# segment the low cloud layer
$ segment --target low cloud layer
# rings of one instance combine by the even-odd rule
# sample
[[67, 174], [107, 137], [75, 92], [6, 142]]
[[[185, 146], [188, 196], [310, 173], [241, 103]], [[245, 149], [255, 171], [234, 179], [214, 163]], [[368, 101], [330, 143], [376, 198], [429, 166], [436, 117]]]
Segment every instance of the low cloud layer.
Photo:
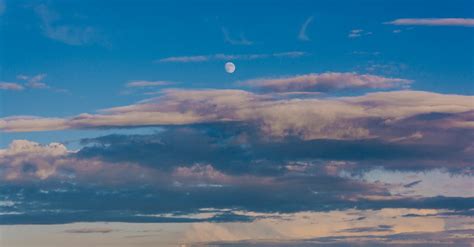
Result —
[[325, 139], [347, 140], [376, 138], [395, 141], [421, 141], [436, 137], [431, 134], [442, 131], [443, 135], [450, 135], [455, 132], [460, 133], [472, 129], [473, 96], [450, 95], [416, 91], [399, 91], [371, 93], [360, 96], [350, 97], [297, 99], [280, 99], [278, 95], [258, 94], [240, 90], [165, 90], [162, 96], [131, 105], [102, 110], [99, 114], [82, 114], [69, 118], [47, 118], [24, 116], [7, 117], [0, 120], [0, 130], [7, 132], [15, 132], [114, 127], [166, 126], [175, 125], [191, 125], [195, 124], [236, 122], [253, 126], [263, 134], [271, 138], [278, 138], [294, 136], [304, 140]]

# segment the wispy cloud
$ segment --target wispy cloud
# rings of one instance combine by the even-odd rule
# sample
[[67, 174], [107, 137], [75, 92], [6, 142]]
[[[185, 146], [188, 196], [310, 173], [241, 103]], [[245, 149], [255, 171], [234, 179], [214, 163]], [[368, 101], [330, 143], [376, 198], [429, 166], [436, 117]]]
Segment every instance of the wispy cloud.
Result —
[[21, 85], [17, 83], [12, 82], [8, 82], [0, 81], [0, 90], [10, 90], [19, 91], [24, 89], [25, 88]]
[[43, 34], [47, 37], [51, 39], [56, 40], [69, 45], [84, 45], [91, 44], [95, 43], [104, 45], [106, 43], [99, 33], [94, 27], [90, 26], [81, 26], [69, 24], [65, 24], [61, 17], [58, 13], [51, 9], [45, 4], [42, 4], [35, 7], [34, 9], [41, 21], [41, 27]]
[[298, 39], [304, 41], [310, 41], [310, 39], [307, 35], [307, 29], [311, 22], [312, 22], [314, 18], [315, 17], [311, 16], [306, 19], [306, 20], [302, 25], [299, 32]]
[[50, 88], [47, 84], [43, 82], [44, 78], [48, 75], [43, 73], [44, 74], [39, 74], [32, 76], [25, 75], [21, 74], [17, 76], [18, 81], [19, 80], [24, 82], [23, 83], [15, 82], [0, 82], [0, 90], [15, 90], [17, 91], [22, 90], [26, 88], [39, 89], [45, 89]]
[[174, 84], [174, 82], [166, 81], [153, 81], [139, 80], [137, 81], [132, 81], [126, 84], [126, 87], [131, 88], [137, 88], [154, 87], [170, 85]]
[[362, 30], [364, 29], [354, 29], [350, 31], [348, 35], [349, 38], [356, 38], [366, 35], [371, 35], [372, 33], [373, 32], [369, 32]]
[[472, 18], [400, 18], [402, 19], [397, 19], [389, 22], [385, 22], [384, 24], [397, 25], [424, 26], [457, 26], [474, 27], [474, 19]]
[[22, 75], [22, 74], [17, 76], [17, 79], [21, 80], [26, 81], [26, 86], [32, 88], [36, 88], [40, 89], [49, 88], [49, 86], [45, 83], [43, 82], [44, 78], [48, 75], [43, 73], [44, 74], [39, 74], [34, 76]]
[[290, 51], [288, 52], [280, 52], [269, 54], [219, 54], [207, 55], [185, 56], [180, 56], [168, 57], [156, 60], [155, 62], [164, 63], [185, 63], [202, 62], [214, 61], [237, 60], [252, 60], [270, 58], [274, 57], [275, 58], [296, 58], [308, 55], [308, 53], [299, 51]]
[[225, 28], [222, 28], [222, 30], [225, 42], [226, 42], [233, 45], [251, 45], [254, 43], [245, 37], [244, 33], [240, 33], [240, 35], [237, 39], [231, 36], [230, 32]]

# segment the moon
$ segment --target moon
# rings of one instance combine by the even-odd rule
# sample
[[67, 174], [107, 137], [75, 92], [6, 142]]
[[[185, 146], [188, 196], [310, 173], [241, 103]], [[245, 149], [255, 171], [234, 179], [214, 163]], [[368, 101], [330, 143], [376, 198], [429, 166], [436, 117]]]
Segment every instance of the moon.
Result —
[[236, 68], [235, 64], [231, 62], [227, 62], [225, 65], [225, 68], [226, 72], [231, 74], [232, 72], [233, 74]]

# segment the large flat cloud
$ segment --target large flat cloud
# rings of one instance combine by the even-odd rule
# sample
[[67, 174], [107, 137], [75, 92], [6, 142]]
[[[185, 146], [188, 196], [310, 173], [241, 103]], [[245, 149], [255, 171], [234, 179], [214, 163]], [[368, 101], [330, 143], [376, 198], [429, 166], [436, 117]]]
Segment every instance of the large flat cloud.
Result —
[[[457, 129], [462, 130], [472, 129], [473, 125], [472, 113], [474, 109], [472, 96], [452, 95], [415, 91], [399, 91], [372, 93], [353, 97], [338, 97], [299, 99], [295, 98], [282, 98], [274, 94], [257, 94], [240, 90], [166, 90], [162, 96], [126, 106], [106, 109], [96, 114], [81, 114], [71, 118], [11, 117], [0, 119], [0, 129], [6, 132], [39, 131], [49, 130], [90, 128], [183, 125], [214, 123], [239, 122], [254, 126], [269, 137], [276, 138], [295, 136], [305, 140], [322, 139], [334, 139], [343, 140], [376, 138], [396, 140], [409, 140], [414, 132], [435, 129], [445, 132]], [[411, 125], [409, 129], [403, 129], [404, 125]]]
[[368, 74], [347, 73], [327, 72], [326, 73], [316, 74], [315, 73], [293, 76], [277, 78], [263, 78], [244, 81], [242, 84], [259, 88], [264, 90], [280, 92], [305, 91], [317, 91], [322, 92], [349, 89], [384, 89], [402, 87], [408, 87], [412, 80], [405, 79], [386, 77]]

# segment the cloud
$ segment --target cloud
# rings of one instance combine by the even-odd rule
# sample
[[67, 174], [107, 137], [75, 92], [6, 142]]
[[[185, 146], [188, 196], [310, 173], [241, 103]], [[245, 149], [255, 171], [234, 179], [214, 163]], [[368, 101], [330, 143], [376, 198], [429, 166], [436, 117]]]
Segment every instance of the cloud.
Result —
[[139, 88], [150, 87], [165, 86], [174, 84], [174, 82], [164, 81], [152, 81], [141, 80], [137, 81], [132, 81], [126, 84], [126, 87], [131, 88]]
[[310, 39], [307, 35], [307, 29], [310, 23], [313, 21], [314, 17], [313, 16], [309, 16], [311, 17], [308, 17], [301, 27], [298, 35], [298, 39], [304, 41], [310, 41]]
[[0, 84], [0, 90], [7, 90], [20, 91], [24, 89], [25, 88], [21, 85], [17, 83], [9, 82], [5, 82], [1, 81]]
[[33, 8], [35, 12], [41, 20], [41, 29], [44, 35], [49, 38], [69, 45], [79, 46], [80, 45], [100, 44], [104, 45], [105, 41], [99, 32], [94, 27], [90, 26], [83, 26], [67, 24], [61, 24], [64, 23], [62, 18], [58, 13], [54, 11], [44, 4], [40, 4]]
[[470, 18], [404, 18], [400, 19], [398, 19], [388, 22], [383, 23], [385, 24], [396, 25], [400, 25], [423, 26], [455, 26], [474, 27], [474, 19]]
[[387, 225], [377, 225], [379, 226], [371, 227], [362, 227], [352, 228], [341, 230], [344, 232], [354, 233], [369, 232], [373, 233], [374, 232], [392, 232], [393, 230], [392, 231], [393, 226]]
[[[294, 99], [280, 99], [278, 95], [256, 94], [240, 90], [165, 90], [161, 96], [138, 103], [126, 106], [106, 109], [97, 114], [82, 114], [69, 118], [9, 117], [0, 119], [0, 130], [11, 132], [114, 127], [127, 127], [181, 125], [187, 125], [207, 123], [225, 123], [229, 122], [244, 123], [253, 126], [266, 136], [273, 138], [279, 138], [293, 136], [306, 140], [319, 139], [333, 139], [346, 140], [376, 138], [391, 140], [411, 134], [418, 129], [425, 129], [422, 140], [436, 140], [436, 132], [445, 134], [444, 138], [472, 128], [472, 96], [449, 95], [415, 91], [399, 91], [372, 93], [354, 97]], [[439, 117], [428, 117], [433, 113], [437, 113]]]
[[[418, 146], [406, 146], [404, 151], [400, 151], [402, 146], [389, 146], [382, 142], [374, 143], [364, 149], [365, 142], [352, 142], [352, 151], [343, 145], [344, 141], [333, 142], [323, 141], [271, 141], [241, 133], [242, 127], [224, 126], [220, 127], [210, 126], [206, 129], [198, 128], [172, 128], [152, 135], [112, 135], [84, 140], [81, 150], [73, 151], [58, 143], [44, 145], [25, 140], [14, 140], [7, 149], [0, 150], [0, 165], [2, 190], [0, 200], [15, 201], [8, 210], [21, 213], [0, 216], [4, 224], [44, 223], [63, 223], [81, 221], [164, 222], [223, 221], [250, 221], [260, 219], [258, 215], [239, 216], [238, 211], [269, 212], [299, 212], [304, 211], [323, 212], [353, 208], [377, 210], [383, 208], [446, 209], [462, 212], [471, 208], [473, 197], [429, 197], [402, 195], [389, 191], [399, 183], [377, 177], [370, 180], [363, 177], [346, 175], [372, 169], [365, 162], [384, 166], [395, 160], [402, 166], [411, 159], [417, 159], [411, 169], [423, 168], [424, 155]], [[197, 217], [189, 215], [212, 207], [218, 214], [208, 217]], [[356, 161], [342, 161], [351, 157], [351, 153], [359, 155]], [[455, 161], [441, 162], [442, 166], [452, 165]], [[340, 229], [358, 228], [354, 226], [347, 226]], [[377, 232], [376, 228], [364, 230]], [[330, 161], [331, 156], [340, 160]]]
[[238, 39], [233, 38], [227, 29], [226, 28], [222, 28], [222, 32], [224, 37], [224, 41], [232, 45], [252, 45], [253, 43], [254, 42], [250, 41], [245, 37], [243, 33], [241, 33]]
[[371, 32], [364, 32], [364, 30], [362, 29], [354, 29], [350, 31], [348, 35], [349, 38], [358, 38], [364, 35], [370, 35], [373, 33]]
[[386, 77], [368, 74], [347, 73], [327, 72], [326, 73], [316, 74], [315, 73], [279, 78], [265, 78], [248, 80], [241, 83], [269, 91], [283, 92], [294, 91], [318, 91], [322, 92], [338, 90], [364, 88], [373, 89], [384, 89], [407, 86], [413, 81], [406, 79]]
[[186, 56], [168, 57], [157, 60], [156, 62], [163, 63], [190, 63], [201, 62], [216, 61], [239, 60], [252, 60], [272, 58], [296, 58], [308, 55], [307, 53], [299, 51], [291, 51], [287, 52], [280, 52], [269, 54], [220, 54], [208, 55]]
[[109, 228], [81, 228], [79, 229], [70, 229], [63, 231], [66, 233], [83, 234], [90, 234], [99, 233], [104, 234], [113, 232], [116, 230]]
[[17, 79], [24, 81], [26, 81], [26, 83], [25, 85], [30, 88], [34, 88], [39, 89], [49, 88], [49, 86], [45, 83], [43, 82], [44, 78], [48, 75], [43, 73], [44, 74], [40, 74], [33, 76], [23, 75], [21, 74], [17, 76]]
[[409, 188], [413, 187], [422, 182], [422, 180], [416, 180], [418, 181], [414, 181], [410, 183], [404, 185], [405, 188]]

